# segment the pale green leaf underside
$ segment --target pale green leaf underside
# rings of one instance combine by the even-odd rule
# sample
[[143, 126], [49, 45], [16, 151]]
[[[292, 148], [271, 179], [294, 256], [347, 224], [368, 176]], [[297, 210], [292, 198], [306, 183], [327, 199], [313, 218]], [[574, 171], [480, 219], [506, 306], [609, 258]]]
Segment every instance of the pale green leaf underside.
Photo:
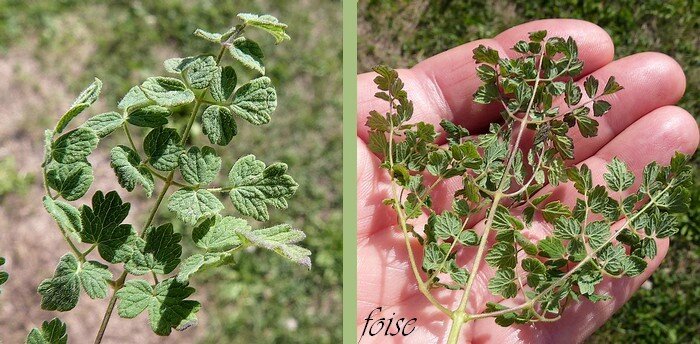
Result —
[[241, 245], [242, 243], [237, 234], [239, 232], [252, 230], [245, 220], [229, 216], [225, 217], [218, 216], [214, 216], [207, 219], [200, 224], [193, 230], [192, 235], [193, 240], [197, 246], [209, 252], [217, 252], [226, 251]]
[[265, 69], [263, 60], [264, 56], [263, 51], [257, 43], [244, 37], [239, 37], [232, 42], [228, 49], [233, 57], [245, 66], [258, 72], [264, 75], [265, 73]]
[[204, 271], [211, 268], [234, 263], [233, 255], [226, 252], [213, 253], [195, 254], [187, 258], [180, 266], [180, 271], [175, 279], [182, 283], [186, 283], [193, 274]]
[[71, 107], [62, 117], [57, 124], [55, 128], [55, 133], [61, 133], [71, 121], [85, 109], [95, 102], [97, 100], [102, 88], [102, 81], [96, 77], [93, 82], [85, 89], [78, 96], [71, 105]]
[[283, 209], [287, 207], [287, 201], [296, 191], [298, 185], [289, 175], [285, 174], [287, 167], [284, 163], [275, 163], [266, 168], [264, 162], [257, 160], [252, 154], [239, 159], [234, 165], [229, 174], [229, 181], [231, 185], [230, 197], [235, 207], [242, 213], [261, 221], [269, 220], [268, 205]]
[[225, 107], [216, 105], [213, 105], [206, 108], [202, 116], [202, 120], [203, 130], [212, 144], [223, 146], [227, 145], [237, 133], [237, 126], [229, 109]]
[[179, 79], [167, 77], [150, 77], [139, 86], [147, 98], [159, 105], [166, 107], [174, 107], [184, 105], [193, 102], [195, 98], [193, 92], [187, 88], [185, 84]]
[[173, 212], [184, 222], [189, 225], [195, 225], [201, 218], [215, 215], [225, 208], [223, 205], [211, 192], [202, 189], [196, 190], [186, 188], [182, 188], [171, 195], [168, 207], [168, 209]]
[[213, 182], [221, 169], [221, 159], [213, 148], [205, 146], [201, 148], [195, 147], [191, 147], [187, 152], [182, 154], [179, 159], [180, 170], [185, 181], [194, 185], [206, 185]]
[[261, 77], [252, 80], [245, 84], [235, 91], [233, 102], [231, 105], [232, 112], [236, 115], [255, 125], [261, 125], [269, 122], [272, 114], [276, 108], [277, 104], [277, 96], [274, 88], [271, 83], [271, 80], [267, 77]]
[[115, 112], [110, 112], [106, 113], [102, 113], [92, 117], [82, 124], [81, 127], [93, 130], [99, 138], [103, 138], [107, 136], [123, 125], [124, 121], [123, 117], [119, 113]]
[[247, 13], [241, 13], [237, 16], [247, 24], [245, 25], [256, 27], [262, 29], [272, 35], [275, 39], [275, 43], [278, 44], [286, 40], [290, 40], [290, 38], [285, 31], [287, 27], [287, 25], [278, 21], [276, 17], [269, 15], [259, 15]]
[[115, 172], [120, 185], [129, 191], [133, 191], [136, 185], [142, 185], [148, 197], [151, 196], [155, 186], [153, 177], [147, 167], [141, 165], [141, 160], [137, 152], [126, 146], [119, 145], [111, 150], [110, 155], [111, 165]]
[[44, 196], [43, 201], [44, 206], [47, 211], [55, 220], [61, 229], [69, 233], [74, 233], [76, 234], [82, 230], [82, 223], [79, 211], [76, 208], [69, 204], [61, 201], [54, 200], [48, 196]]
[[295, 244], [305, 238], [304, 232], [294, 229], [289, 224], [281, 224], [273, 227], [249, 231], [239, 231], [239, 233], [254, 245], [260, 247], [268, 249], [273, 251], [292, 261], [311, 269], [310, 251]]
[[220, 103], [226, 102], [232, 95], [237, 83], [237, 76], [233, 67], [229, 66], [223, 66], [225, 67], [220, 67], [215, 71], [210, 84], [209, 90], [214, 100]]

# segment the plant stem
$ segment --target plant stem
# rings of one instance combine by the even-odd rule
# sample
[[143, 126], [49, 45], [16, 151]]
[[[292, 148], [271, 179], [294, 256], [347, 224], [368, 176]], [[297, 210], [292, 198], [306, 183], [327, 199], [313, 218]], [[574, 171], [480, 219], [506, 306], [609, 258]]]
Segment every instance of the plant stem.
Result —
[[[116, 282], [113, 293], [106, 311], [96, 338], [94, 344], [99, 344], [101, 341], [112, 314], [116, 301], [116, 294], [123, 286], [128, 273], [125, 269]], [[142, 229], [140, 236], [144, 236], [147, 228], [151, 225], [164, 198], [173, 182], [173, 178], [175, 173], [175, 168], [167, 176], [163, 187], [153, 207], [150, 212], [147, 220]], [[195, 103], [187, 124], [181, 136], [180, 145], [183, 145], [188, 139], [193, 124], [196, 119], [197, 115], [202, 104], [202, 100], [208, 89], [208, 88], [201, 93], [199, 97], [195, 98]], [[217, 66], [219, 65], [225, 51], [226, 47], [223, 45], [216, 59]], [[236, 33], [239, 35], [243, 32], [240, 31]], [[157, 278], [154, 273], [154, 278]]]
[[482, 258], [486, 250], [486, 246], [495, 216], [496, 210], [504, 194], [503, 189], [513, 163], [515, 156], [528, 123], [530, 112], [532, 108], [540, 81], [540, 75], [542, 67], [543, 58], [542, 53], [538, 62], [537, 75], [533, 88], [533, 94], [526, 109], [515, 141], [506, 163], [504, 172], [497, 186], [497, 190], [493, 196], [492, 204], [490, 208], [481, 239], [466, 286], [459, 305], [453, 312], [453, 321], [448, 339], [448, 344], [456, 344], [458, 340], [462, 325], [469, 320], [465, 320], [466, 308], [475, 278], [478, 273]]

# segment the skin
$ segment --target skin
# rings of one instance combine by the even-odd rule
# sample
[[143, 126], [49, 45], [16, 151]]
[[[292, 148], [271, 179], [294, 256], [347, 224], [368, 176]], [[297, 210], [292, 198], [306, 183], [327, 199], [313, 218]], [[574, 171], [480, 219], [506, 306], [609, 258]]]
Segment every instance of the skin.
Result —
[[[481, 82], [476, 78], [472, 50], [481, 44], [497, 49], [500, 55], [514, 56], [515, 52], [509, 49], [519, 40], [526, 39], [528, 32], [546, 29], [549, 36], [573, 37], [578, 43], [580, 57], [584, 62], [584, 69], [577, 81], [581, 87], [586, 76], [592, 74], [603, 84], [612, 74], [625, 89], [605, 99], [612, 103], [612, 110], [599, 120], [598, 137], [584, 139], [575, 129], [570, 131], [575, 144], [575, 158], [570, 164], [587, 164], [592, 170], [595, 184], [604, 184], [603, 175], [606, 163], [616, 156], [625, 162], [638, 178], [632, 190], [638, 187], [643, 167], [653, 160], [666, 165], [676, 151], [692, 155], [698, 147], [699, 134], [697, 122], [687, 111], [673, 105], [682, 97], [685, 89], [685, 77], [681, 68], [671, 57], [655, 52], [640, 53], [614, 60], [614, 47], [610, 36], [599, 26], [580, 20], [553, 19], [530, 22], [510, 29], [493, 38], [470, 42], [430, 58], [409, 69], [398, 71], [416, 108], [413, 120], [433, 123], [439, 131], [439, 120], [445, 118], [464, 126], [473, 134], [483, 133], [490, 123], [500, 119], [497, 106], [483, 106], [472, 102], [472, 95]], [[358, 100], [357, 133], [358, 155], [358, 280], [357, 333], [360, 338], [368, 314], [378, 306], [384, 307], [380, 316], [376, 311], [372, 317], [418, 318], [415, 331], [407, 337], [363, 336], [361, 343], [378, 342], [425, 343], [446, 342], [450, 320], [433, 307], [419, 291], [410, 267], [403, 236], [397, 228], [396, 214], [381, 201], [391, 196], [387, 172], [379, 168], [380, 161], [367, 147], [368, 132], [364, 124], [369, 110], [386, 111], [387, 103], [373, 97], [376, 87], [372, 81], [374, 73], [358, 75]], [[587, 301], [571, 304], [558, 322], [514, 326], [503, 329], [490, 318], [469, 322], [462, 327], [461, 341], [467, 343], [577, 343], [582, 341], [608, 320], [631, 296], [660, 264], [668, 249], [668, 239], [658, 241], [658, 255], [649, 263], [646, 271], [636, 278], [606, 279], [598, 286], [599, 292], [613, 295], [612, 301], [594, 303]], [[482, 262], [469, 302], [468, 312], [482, 312], [487, 302], [502, 302], [501, 298], [491, 295], [486, 286], [495, 271]], [[432, 194], [438, 212], [450, 206], [451, 194], [459, 187], [457, 178], [447, 181]], [[542, 193], [553, 191], [552, 201], [558, 199], [572, 206], [578, 194], [570, 183], [559, 187], [546, 186]], [[451, 309], [456, 308], [462, 293], [442, 290], [432, 293], [442, 304]], [[538, 219], [525, 233], [531, 240], [539, 240], [552, 230], [551, 226]], [[463, 249], [459, 262], [471, 269], [475, 248]], [[483, 229], [483, 219], [473, 224], [477, 233]], [[417, 259], [421, 262], [420, 247], [414, 239], [414, 251], [418, 250]], [[416, 228], [421, 228], [426, 220], [425, 216], [418, 219]], [[516, 299], [511, 305], [521, 304], [523, 299]]]

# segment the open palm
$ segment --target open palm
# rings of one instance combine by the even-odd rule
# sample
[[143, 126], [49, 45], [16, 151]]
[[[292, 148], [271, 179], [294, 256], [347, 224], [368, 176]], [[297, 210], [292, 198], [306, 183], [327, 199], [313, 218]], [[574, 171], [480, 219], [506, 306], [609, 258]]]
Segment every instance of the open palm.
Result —
[[[641, 53], [615, 60], [612, 40], [600, 27], [583, 21], [558, 19], [531, 22], [510, 29], [493, 38], [468, 43], [423, 61], [412, 69], [398, 71], [416, 108], [413, 120], [437, 124], [444, 118], [461, 125], [476, 134], [484, 132], [490, 123], [500, 119], [497, 107], [474, 104], [471, 97], [481, 83], [475, 74], [475, 65], [471, 58], [473, 49], [481, 43], [499, 51], [500, 55], [513, 57], [515, 52], [506, 49], [532, 31], [547, 30], [550, 36], [572, 37], [578, 42], [580, 59], [584, 61], [584, 70], [577, 79], [582, 86], [584, 76], [591, 74], [601, 81], [613, 75], [626, 89], [607, 98], [613, 109], [599, 120], [598, 136], [586, 139], [574, 130], [575, 159], [571, 163], [586, 164], [591, 168], [595, 183], [601, 183], [606, 164], [614, 157], [620, 157], [638, 177], [646, 163], [653, 161], [667, 164], [676, 150], [691, 155], [698, 146], [698, 127], [693, 117], [682, 109], [671, 105], [682, 97], [685, 87], [685, 78], [681, 69], [673, 59], [658, 53]], [[386, 103], [372, 97], [376, 90], [370, 73], [358, 76], [358, 316], [357, 323], [358, 339], [363, 333], [366, 318], [376, 307], [382, 307], [381, 315], [375, 311], [373, 318], [417, 318], [416, 328], [408, 337], [369, 336], [366, 332], [361, 342], [404, 342], [427, 343], [445, 342], [449, 328], [449, 318], [431, 305], [419, 291], [410, 267], [402, 232], [396, 229], [396, 216], [390, 207], [382, 204], [383, 199], [390, 198], [389, 176], [379, 166], [380, 160], [369, 151], [366, 142], [368, 135], [364, 122], [370, 110], [386, 111]], [[606, 321], [658, 267], [668, 248], [668, 241], [658, 240], [658, 255], [649, 263], [646, 271], [635, 278], [607, 279], [598, 286], [600, 291], [614, 297], [613, 301], [594, 303], [587, 301], [571, 305], [557, 322], [514, 326], [503, 329], [490, 318], [470, 322], [463, 328], [461, 337], [464, 342], [480, 342], [574, 343], [582, 341]], [[496, 271], [482, 263], [467, 307], [470, 313], [483, 312], [487, 302], [498, 302], [503, 299], [488, 292], [487, 283]], [[450, 207], [452, 193], [461, 187], [458, 179], [446, 181], [432, 193], [435, 207]], [[554, 192], [550, 200], [558, 199], [571, 206], [578, 195], [571, 184], [547, 186], [540, 193]], [[446, 308], [455, 309], [462, 293], [442, 290], [433, 294]], [[536, 221], [524, 232], [535, 242], [551, 230], [548, 224]], [[460, 252], [469, 268], [475, 249], [468, 248]], [[427, 220], [427, 215], [417, 220], [417, 228]], [[474, 227], [479, 233], [482, 221]]]

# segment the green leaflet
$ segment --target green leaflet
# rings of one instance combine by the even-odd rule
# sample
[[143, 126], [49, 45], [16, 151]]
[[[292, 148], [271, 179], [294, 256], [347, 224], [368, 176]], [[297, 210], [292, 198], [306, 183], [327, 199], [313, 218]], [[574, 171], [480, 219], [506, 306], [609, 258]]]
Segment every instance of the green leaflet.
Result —
[[162, 127], [158, 127], [150, 131], [145, 138], [143, 148], [149, 159], [149, 163], [155, 168], [162, 171], [170, 171], [176, 168], [178, 164], [179, 157], [182, 153], [182, 148], [180, 144], [180, 137], [175, 129]]
[[213, 253], [195, 254], [187, 258], [180, 266], [180, 271], [175, 279], [181, 283], [187, 282], [192, 275], [198, 272], [201, 272], [211, 268], [234, 263], [235, 261], [231, 253], [222, 252]]
[[143, 127], [156, 128], [164, 125], [168, 123], [168, 119], [167, 118], [171, 113], [169, 109], [158, 105], [151, 105], [149, 106], [141, 107], [129, 112], [126, 121], [135, 126]]
[[124, 111], [128, 111], [134, 108], [137, 108], [149, 105], [155, 103], [148, 98], [142, 89], [138, 86], [133, 86], [121, 100], [118, 104], [118, 109]]
[[442, 239], [448, 239], [452, 237], [458, 237], [462, 229], [462, 224], [460, 220], [457, 216], [450, 212], [446, 212], [440, 215], [434, 216], [433, 226], [436, 236]]
[[217, 70], [216, 61], [213, 56], [198, 56], [184, 67], [185, 81], [193, 88], [200, 90], [206, 88], [214, 75], [214, 72]]
[[488, 284], [488, 288], [491, 293], [495, 295], [500, 295], [506, 298], [511, 298], [515, 296], [517, 292], [517, 288], [515, 280], [515, 273], [513, 269], [499, 269], [496, 273], [495, 277], [490, 280]]
[[173, 212], [185, 223], [192, 226], [196, 224], [201, 218], [215, 215], [225, 208], [223, 204], [209, 191], [202, 189], [197, 190], [186, 188], [182, 188], [171, 195], [168, 205], [168, 209]]
[[41, 304], [42, 309], [48, 310], [67, 311], [73, 309], [77, 304], [79, 299], [81, 287], [87, 293], [90, 298], [106, 298], [108, 286], [107, 281], [113, 277], [106, 266], [94, 261], [79, 263], [76, 257], [69, 253], [63, 256], [60, 260], [53, 277], [45, 280], [39, 285], [38, 290], [42, 297]]
[[163, 336], [169, 335], [172, 329], [183, 330], [197, 323], [196, 314], [201, 307], [199, 302], [186, 299], [193, 293], [195, 289], [177, 281], [171, 278], [158, 283], [154, 288], [147, 282], [143, 280], [129, 280], [116, 294], [120, 301], [118, 307], [118, 314], [124, 318], [134, 318], [147, 309], [150, 324], [154, 333]]
[[188, 85], [196, 89], [203, 89], [207, 87], [217, 68], [217, 65], [214, 57], [207, 55], [200, 55], [202, 56], [169, 59], [164, 62], [164, 65], [167, 71], [173, 73], [181, 73]]
[[58, 162], [68, 164], [85, 160], [97, 146], [99, 139], [95, 131], [87, 128], [78, 128], [61, 136], [53, 143], [52, 150], [52, 157]]
[[258, 15], [246, 13], [241, 13], [237, 15], [246, 25], [262, 29], [272, 35], [275, 39], [275, 43], [278, 44], [286, 40], [292, 39], [285, 32], [287, 25], [278, 21], [276, 17], [269, 15]]
[[140, 87], [146, 97], [158, 105], [166, 107], [174, 107], [188, 104], [194, 101], [194, 93], [186, 87], [184, 83], [178, 79], [166, 77], [150, 77], [143, 82]]
[[236, 115], [255, 125], [261, 125], [270, 122], [272, 112], [276, 109], [277, 103], [277, 96], [274, 88], [271, 84], [271, 80], [267, 77], [259, 77], [248, 82], [235, 91], [233, 103], [231, 105], [232, 112]]
[[44, 196], [43, 201], [44, 206], [47, 211], [54, 219], [63, 231], [76, 234], [82, 231], [82, 222], [80, 213], [76, 208], [69, 204], [61, 201], [54, 200], [48, 196]]
[[216, 105], [213, 105], [206, 108], [202, 116], [202, 120], [203, 130], [212, 144], [223, 146], [228, 145], [232, 139], [237, 133], [237, 127], [231, 112], [228, 108]]
[[28, 344], [68, 344], [68, 334], [66, 325], [57, 318], [55, 318], [50, 321], [44, 321], [42, 324], [41, 329], [33, 328], [28, 335], [26, 342]]
[[604, 174], [604, 178], [609, 188], [615, 191], [622, 191], [626, 190], [630, 188], [634, 182], [635, 178], [634, 174], [628, 169], [627, 165], [616, 157], [607, 165], [608, 172]]
[[104, 138], [123, 125], [124, 121], [123, 117], [119, 113], [115, 112], [107, 112], [92, 117], [82, 124], [81, 127], [93, 130], [97, 135], [99, 139]]
[[[0, 271], [0, 286], [1, 286], [8, 281], [9, 275], [6, 271]], [[0, 267], [2, 267], [5, 263], [6, 261], [4, 257], [0, 257]], [[0, 292], [1, 294], [1, 289]]]
[[185, 181], [194, 185], [204, 185], [209, 184], [214, 181], [221, 168], [221, 159], [213, 148], [205, 146], [201, 150], [197, 147], [191, 147], [187, 152], [182, 154], [179, 159], [180, 170]]
[[64, 114], [57, 124], [54, 131], [60, 134], [73, 119], [97, 100], [103, 83], [96, 77], [93, 82], [84, 90], [80, 94], [73, 102], [70, 109]]
[[285, 174], [288, 165], [281, 163], [275, 163], [267, 167], [263, 162], [258, 160], [252, 155], [248, 155], [236, 161], [229, 174], [229, 181], [231, 185], [230, 197], [234, 205], [242, 214], [250, 216], [260, 221], [269, 220], [268, 204], [281, 209], [287, 208], [287, 201], [296, 191], [298, 185], [289, 175]]
[[281, 224], [273, 227], [248, 231], [239, 231], [239, 235], [243, 236], [252, 244], [256, 246], [271, 250], [296, 263], [303, 265], [310, 269], [311, 268], [310, 251], [295, 244], [304, 239], [306, 235], [302, 231], [294, 229], [289, 224]]
[[144, 237], [145, 241], [138, 250], [135, 250], [130, 260], [125, 265], [126, 269], [131, 273], [137, 275], [142, 275], [150, 271], [160, 274], [168, 274], [174, 270], [179, 264], [182, 250], [180, 243], [182, 235], [174, 232], [172, 224], [168, 223], [157, 227], [149, 227], [145, 232]]
[[122, 223], [128, 214], [130, 207], [130, 203], [123, 203], [116, 191], [112, 191], [104, 195], [102, 191], [98, 191], [93, 195], [92, 202], [92, 208], [84, 204], [80, 209], [83, 229], [80, 233], [82, 242], [90, 244], [96, 244], [101, 257], [111, 263], [119, 263], [125, 261], [132, 256], [133, 248], [133, 240], [135, 240], [136, 235], [135, 231], [131, 225]]
[[194, 33], [195, 36], [202, 38], [210, 42], [216, 43], [220, 43], [221, 41], [222, 35], [218, 33], [211, 33], [204, 30], [198, 28]]
[[209, 218], [204, 221], [195, 228], [192, 233], [192, 238], [197, 246], [209, 252], [220, 252], [229, 250], [239, 246], [243, 243], [236, 233], [249, 231], [252, 230], [245, 220], [229, 216], [223, 217], [217, 215]]
[[47, 179], [47, 183], [50, 188], [58, 192], [60, 196], [69, 201], [73, 201], [82, 197], [89, 189], [94, 179], [91, 165], [85, 161], [80, 161], [69, 164], [63, 164], [53, 161], [46, 166]]
[[239, 37], [234, 40], [228, 48], [229, 51], [233, 57], [245, 66], [258, 72], [263, 75], [265, 74], [265, 69], [263, 61], [264, 55], [262, 50], [257, 43], [244, 37]]
[[116, 174], [120, 185], [129, 191], [133, 191], [137, 184], [143, 186], [146, 192], [148, 197], [151, 197], [155, 186], [153, 177], [148, 168], [142, 165], [139, 155], [129, 147], [120, 145], [111, 150], [110, 155], [111, 165]]
[[220, 103], [224, 103], [230, 98], [234, 91], [237, 83], [237, 76], [233, 67], [229, 66], [222, 67], [218, 67], [214, 73], [211, 80], [209, 90], [214, 100]]

